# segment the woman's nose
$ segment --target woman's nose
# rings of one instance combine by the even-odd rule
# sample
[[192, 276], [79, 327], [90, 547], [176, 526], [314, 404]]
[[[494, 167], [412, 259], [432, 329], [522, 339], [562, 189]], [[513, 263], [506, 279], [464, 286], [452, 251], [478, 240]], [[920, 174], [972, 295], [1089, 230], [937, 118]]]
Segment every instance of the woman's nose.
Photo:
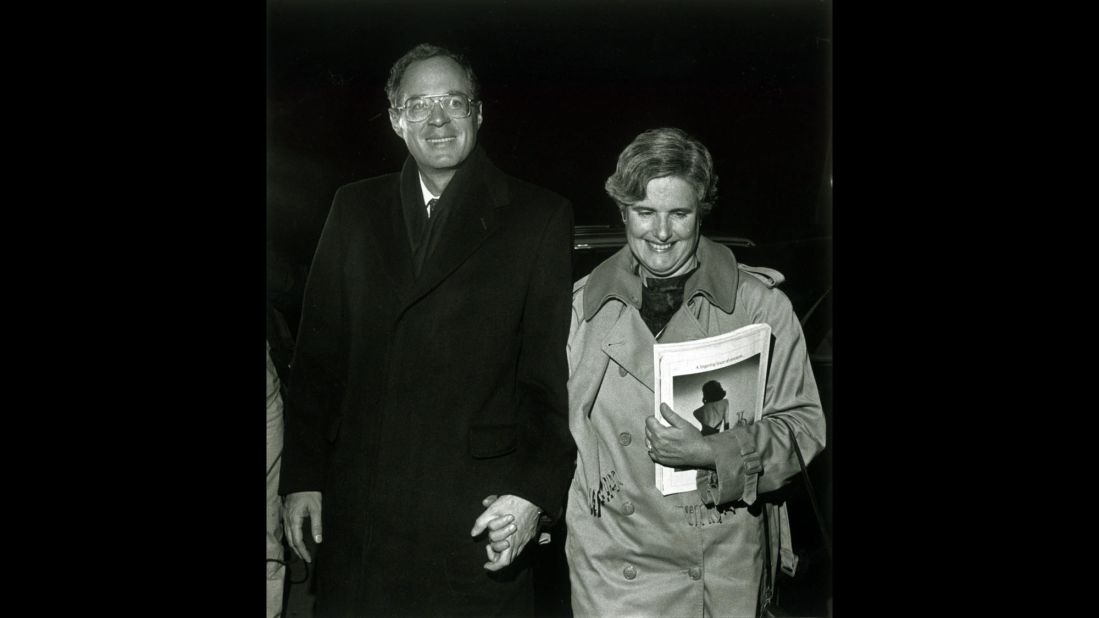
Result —
[[658, 240], [665, 241], [671, 237], [672, 232], [670, 223], [667, 217], [658, 217], [655, 232], [655, 234]]

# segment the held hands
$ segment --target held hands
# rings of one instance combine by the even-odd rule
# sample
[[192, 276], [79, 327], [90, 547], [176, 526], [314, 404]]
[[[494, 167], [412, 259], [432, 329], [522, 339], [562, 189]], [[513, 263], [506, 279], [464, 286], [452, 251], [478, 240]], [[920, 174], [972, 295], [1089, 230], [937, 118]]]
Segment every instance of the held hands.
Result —
[[488, 530], [488, 541], [486, 551], [489, 561], [483, 565], [486, 570], [497, 571], [511, 564], [537, 532], [540, 509], [525, 499], [511, 495], [496, 496], [491, 495], [482, 500], [482, 505], [488, 507], [476, 520], [470, 535], [475, 537]]
[[648, 446], [650, 458], [655, 462], [665, 466], [674, 467], [705, 468], [714, 469], [715, 459], [710, 441], [703, 437], [701, 431], [677, 414], [666, 404], [662, 403], [660, 407], [661, 415], [670, 423], [671, 427], [664, 427], [654, 415], [646, 418], [646, 442]]
[[311, 521], [311, 533], [316, 543], [322, 543], [322, 526], [321, 515], [322, 493], [317, 491], [294, 492], [287, 495], [284, 502], [284, 531], [290, 546], [298, 556], [307, 562], [311, 562], [311, 556], [305, 546], [302, 528], [304, 519], [307, 515]]

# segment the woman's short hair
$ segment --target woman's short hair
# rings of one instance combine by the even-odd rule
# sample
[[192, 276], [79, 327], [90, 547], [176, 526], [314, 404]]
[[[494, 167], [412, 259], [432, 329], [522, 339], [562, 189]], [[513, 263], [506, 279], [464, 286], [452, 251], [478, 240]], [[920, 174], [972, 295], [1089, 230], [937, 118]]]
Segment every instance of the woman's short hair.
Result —
[[480, 97], [479, 83], [470, 62], [461, 54], [442, 47], [427, 43], [421, 43], [410, 50], [394, 63], [390, 70], [385, 90], [391, 107], [399, 107], [400, 101], [398, 101], [400, 83], [408, 67], [415, 62], [435, 57], [446, 57], [453, 60], [463, 68], [473, 91], [467, 94], [474, 100], [478, 101]]
[[606, 191], [621, 209], [645, 199], [646, 186], [650, 180], [666, 177], [679, 177], [692, 186], [698, 199], [700, 215], [707, 215], [717, 201], [717, 176], [713, 171], [712, 157], [706, 147], [698, 140], [678, 128], [659, 128], [645, 131], [636, 137], [619, 155], [615, 173], [608, 178], [605, 184]]
[[719, 382], [715, 380], [705, 382], [702, 388], [704, 402], [710, 402], [719, 401], [725, 397], [726, 393]]

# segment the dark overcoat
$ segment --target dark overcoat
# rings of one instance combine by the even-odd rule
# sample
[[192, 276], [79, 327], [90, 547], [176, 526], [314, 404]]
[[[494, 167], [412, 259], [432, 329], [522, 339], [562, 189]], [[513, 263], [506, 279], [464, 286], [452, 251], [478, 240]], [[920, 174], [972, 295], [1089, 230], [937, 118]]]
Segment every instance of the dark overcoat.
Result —
[[322, 491], [323, 539], [316, 561], [318, 616], [409, 615], [488, 615], [530, 607], [530, 582], [521, 562], [495, 575], [484, 570], [485, 542], [468, 536], [488, 494], [515, 494], [540, 506], [547, 514], [559, 515], [572, 473], [575, 451], [568, 429], [565, 350], [570, 315], [572, 208], [564, 198], [501, 173], [477, 147], [442, 194], [440, 208], [450, 209], [440, 238], [418, 277], [414, 276], [403, 202], [424, 205], [415, 165], [409, 158], [401, 172], [352, 183], [337, 190], [308, 278], [288, 401], [280, 492]]

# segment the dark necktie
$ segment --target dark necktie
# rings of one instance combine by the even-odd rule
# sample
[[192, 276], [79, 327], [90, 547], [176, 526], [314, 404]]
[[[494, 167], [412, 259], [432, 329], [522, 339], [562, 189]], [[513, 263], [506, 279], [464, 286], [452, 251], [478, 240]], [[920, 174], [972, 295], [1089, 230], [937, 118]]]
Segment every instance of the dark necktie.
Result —
[[419, 239], [413, 258], [414, 273], [418, 278], [429, 250], [431, 232], [434, 221], [438, 218], [432, 216], [434, 210], [437, 203], [437, 198], [433, 198], [427, 202], [427, 218], [422, 227]]

